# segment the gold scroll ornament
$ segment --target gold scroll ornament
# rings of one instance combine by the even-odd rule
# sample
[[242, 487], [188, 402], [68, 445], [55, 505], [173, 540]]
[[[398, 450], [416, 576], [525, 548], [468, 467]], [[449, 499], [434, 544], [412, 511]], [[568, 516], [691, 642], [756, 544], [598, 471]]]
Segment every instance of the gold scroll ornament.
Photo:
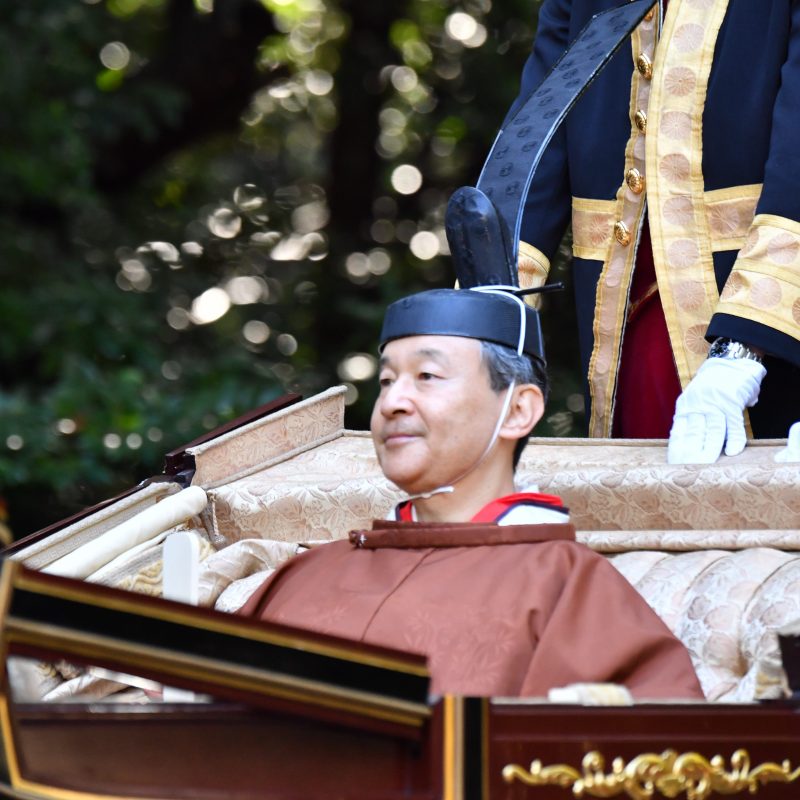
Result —
[[800, 768], [793, 770], [788, 759], [779, 764], [768, 762], [751, 769], [749, 752], [738, 748], [730, 758], [731, 770], [727, 771], [723, 756], [716, 755], [709, 760], [694, 751], [680, 754], [673, 750], [667, 750], [661, 754], [647, 753], [638, 756], [626, 764], [620, 757], [613, 759], [610, 775], [605, 773], [605, 758], [596, 750], [586, 754], [582, 762], [582, 773], [567, 764], [543, 766], [540, 760], [534, 760], [528, 770], [514, 763], [504, 767], [502, 773], [505, 783], [511, 783], [517, 780], [532, 787], [555, 786], [571, 789], [575, 797], [613, 798], [624, 793], [633, 800], [647, 800], [658, 797], [674, 798], [685, 791], [687, 800], [704, 800], [714, 794], [733, 794], [747, 790], [754, 795], [760, 786], [771, 782], [790, 783], [800, 777]]

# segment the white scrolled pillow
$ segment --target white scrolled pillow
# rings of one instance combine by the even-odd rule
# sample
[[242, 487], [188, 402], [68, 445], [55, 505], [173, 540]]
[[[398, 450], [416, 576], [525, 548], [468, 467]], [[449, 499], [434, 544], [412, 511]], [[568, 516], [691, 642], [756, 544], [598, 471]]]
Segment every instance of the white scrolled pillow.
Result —
[[45, 567], [42, 571], [51, 574], [83, 580], [116, 557], [133, 547], [152, 538], [200, 513], [208, 503], [205, 491], [197, 486], [191, 486], [173, 495], [167, 497], [98, 537], [92, 541], [85, 544]]

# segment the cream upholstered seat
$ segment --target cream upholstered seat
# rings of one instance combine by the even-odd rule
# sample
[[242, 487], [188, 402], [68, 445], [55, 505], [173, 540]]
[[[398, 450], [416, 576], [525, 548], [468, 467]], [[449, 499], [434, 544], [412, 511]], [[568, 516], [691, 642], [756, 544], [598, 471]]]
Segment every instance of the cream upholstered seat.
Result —
[[[704, 466], [667, 466], [664, 442], [533, 439], [519, 464], [520, 482], [563, 497], [584, 543], [606, 554], [689, 649], [709, 700], [745, 701], [764, 696], [778, 696], [782, 690], [775, 628], [800, 619], [800, 593], [788, 591], [800, 575], [800, 499], [795, 487], [797, 466], [775, 463], [774, 456], [783, 442], [754, 443], [740, 456]], [[233, 481], [210, 485], [206, 523], [220, 545], [257, 535], [292, 542], [336, 538], [385, 515], [400, 496], [379, 472], [368, 434], [340, 429], [338, 434], [263, 469], [255, 468]], [[224, 441], [198, 454], [200, 481], [226, 459]]]
[[[519, 470], [520, 484], [536, 484], [541, 491], [562, 495], [583, 542], [608, 557], [689, 649], [706, 694], [710, 700], [745, 701], [782, 693], [776, 628], [800, 621], [800, 495], [796, 490], [797, 464], [777, 464], [773, 458], [784, 442], [753, 442], [742, 455], [705, 466], [667, 466], [665, 442], [535, 439], [526, 447]], [[208, 556], [201, 567], [201, 598], [225, 610], [235, 610], [268, 572], [308, 543], [336, 539], [385, 515], [401, 495], [379, 472], [368, 433], [344, 430], [343, 389], [334, 389], [192, 449], [197, 468], [193, 482], [208, 493], [208, 507], [188, 525], [205, 541]], [[160, 540], [119, 568], [102, 570], [88, 578], [152, 594], [160, 589]], [[48, 546], [40, 542], [29, 554], [32, 565], [41, 568], [51, 560]], [[53, 540], [53, 554], [61, 555], [74, 536], [68, 529]], [[80, 542], [91, 536], [91, 520], [81, 522]], [[99, 517], [98, 528], [104, 530], [108, 523]]]
[[757, 698], [781, 696], [782, 684], [775, 630], [800, 618], [800, 554], [762, 547], [737, 551], [705, 550], [676, 554], [635, 551], [611, 556], [611, 561], [633, 584], [689, 650], [706, 696], [709, 700], [745, 701]]

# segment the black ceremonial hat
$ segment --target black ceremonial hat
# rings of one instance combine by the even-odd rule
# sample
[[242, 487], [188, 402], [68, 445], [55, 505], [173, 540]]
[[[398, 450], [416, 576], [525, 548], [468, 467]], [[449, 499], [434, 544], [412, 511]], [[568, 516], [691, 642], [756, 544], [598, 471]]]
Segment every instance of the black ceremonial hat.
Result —
[[541, 328], [537, 311], [514, 298], [510, 292], [495, 293], [472, 289], [434, 289], [415, 294], [392, 303], [387, 309], [380, 338], [381, 349], [390, 341], [411, 336], [424, 335], [458, 336], [496, 343], [517, 351], [523, 317], [524, 327], [523, 353], [544, 363], [544, 352]]

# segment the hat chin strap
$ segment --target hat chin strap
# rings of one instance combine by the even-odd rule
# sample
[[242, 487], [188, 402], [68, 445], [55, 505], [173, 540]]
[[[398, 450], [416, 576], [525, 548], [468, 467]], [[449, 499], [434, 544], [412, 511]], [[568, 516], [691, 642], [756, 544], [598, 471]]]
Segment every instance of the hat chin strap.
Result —
[[474, 471], [487, 457], [498, 440], [500, 430], [504, 422], [510, 406], [512, 394], [517, 382], [512, 381], [507, 388], [503, 404], [491, 437], [483, 452], [475, 462], [451, 482], [429, 491], [409, 496], [408, 500], [413, 501], [419, 499], [428, 499], [438, 494], [455, 492], [456, 486]]
[[[513, 379], [507, 388], [502, 407], [491, 437], [486, 447], [479, 458], [469, 467], [456, 478], [449, 483], [429, 491], [409, 496], [407, 500], [428, 499], [438, 494], [455, 492], [456, 484], [462, 481], [476, 469], [487, 457], [496, 443], [510, 406], [513, 391], [517, 383]], [[516, 351], [519, 356], [523, 354], [527, 325], [525, 304], [520, 297], [513, 293], [517, 287], [509, 286], [481, 286], [479, 287], [472, 287], [469, 291], [481, 292], [501, 295], [512, 298], [518, 305], [520, 312], [520, 324], [518, 342]]]

